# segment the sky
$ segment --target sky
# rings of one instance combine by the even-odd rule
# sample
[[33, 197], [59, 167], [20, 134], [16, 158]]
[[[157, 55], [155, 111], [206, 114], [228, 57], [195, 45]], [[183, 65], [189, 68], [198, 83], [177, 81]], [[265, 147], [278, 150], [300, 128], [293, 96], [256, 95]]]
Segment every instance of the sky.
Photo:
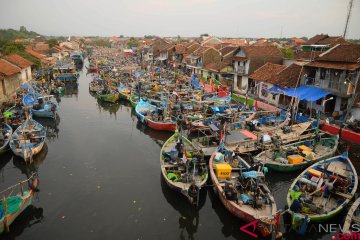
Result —
[[[263, 37], [310, 37], [321, 33], [338, 36], [343, 34], [348, 7], [349, 0], [199, 0], [0, 0], [0, 29], [9, 28], [18, 29], [23, 25], [28, 29], [44, 35], [65, 36], [135, 36], [140, 37], [145, 35], [194, 37], [207, 32], [210, 36], [226, 37], [252, 37], [256, 38]], [[360, 39], [360, 0], [355, 0], [346, 37]]]

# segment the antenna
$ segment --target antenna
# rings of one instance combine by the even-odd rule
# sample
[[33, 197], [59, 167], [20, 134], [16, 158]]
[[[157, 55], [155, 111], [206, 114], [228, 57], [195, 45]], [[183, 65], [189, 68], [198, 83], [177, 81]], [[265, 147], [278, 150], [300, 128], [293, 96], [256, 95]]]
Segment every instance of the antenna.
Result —
[[353, 8], [353, 0], [350, 0], [349, 2], [348, 9], [348, 13], [346, 18], [346, 22], [344, 31], [343, 35], [344, 39], [346, 35], [349, 22], [352, 8]]

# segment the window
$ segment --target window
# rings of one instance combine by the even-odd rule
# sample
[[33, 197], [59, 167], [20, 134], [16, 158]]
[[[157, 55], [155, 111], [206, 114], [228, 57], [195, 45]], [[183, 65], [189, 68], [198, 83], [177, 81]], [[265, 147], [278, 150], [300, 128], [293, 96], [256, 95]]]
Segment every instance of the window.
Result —
[[30, 79], [29, 78], [28, 73], [28, 69], [25, 70], [26, 74], [26, 80]]

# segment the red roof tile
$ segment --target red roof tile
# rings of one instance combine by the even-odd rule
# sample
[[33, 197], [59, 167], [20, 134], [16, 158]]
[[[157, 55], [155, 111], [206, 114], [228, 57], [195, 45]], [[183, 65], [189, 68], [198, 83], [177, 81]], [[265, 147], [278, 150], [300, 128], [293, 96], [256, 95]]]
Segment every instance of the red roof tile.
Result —
[[16, 73], [20, 72], [20, 68], [17, 67], [13, 65], [2, 59], [0, 59], [0, 73], [1, 73], [6, 76], [10, 76]]
[[8, 61], [17, 66], [23, 69], [28, 67], [32, 65], [33, 65], [33, 63], [16, 54], [12, 54], [10, 55], [4, 56], [3, 58]]
[[300, 80], [298, 79], [304, 74], [306, 70], [301, 65], [293, 64], [292, 64], [287, 67], [274, 76], [274, 79], [272, 80], [273, 84], [281, 87], [285, 87], [292, 88], [297, 87]]
[[224, 62], [210, 63], [206, 65], [203, 68], [207, 70], [218, 72], [225, 67], [230, 66], [232, 66], [231, 62], [228, 61]]
[[360, 63], [353, 63], [335, 62], [316, 61], [315, 62], [311, 62], [306, 65], [307, 66], [312, 67], [325, 68], [342, 70], [346, 70], [353, 71], [360, 68]]
[[245, 46], [243, 47], [246, 53], [247, 57], [251, 58], [252, 57], [262, 57], [267, 56], [278, 57], [282, 58], [282, 54], [278, 48], [274, 46]]
[[267, 63], [252, 73], [249, 77], [250, 78], [254, 80], [265, 82], [270, 82], [271, 84], [274, 79], [272, 78], [281, 71], [287, 67], [284, 65], [275, 64], [271, 63]]
[[338, 45], [331, 49], [330, 49], [319, 56], [316, 60], [322, 61], [326, 61], [343, 62], [356, 63], [360, 61], [360, 44], [348, 44], [344, 45]]

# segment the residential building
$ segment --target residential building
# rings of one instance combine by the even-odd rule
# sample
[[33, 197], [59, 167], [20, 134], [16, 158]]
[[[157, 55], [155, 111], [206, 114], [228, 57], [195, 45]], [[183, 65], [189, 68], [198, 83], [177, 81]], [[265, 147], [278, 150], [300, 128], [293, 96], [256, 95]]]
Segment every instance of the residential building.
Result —
[[14, 65], [3, 59], [0, 59], [0, 101], [5, 101], [3, 100], [9, 99], [14, 95], [16, 91], [21, 85], [22, 84], [20, 76], [21, 69], [18, 67]]
[[33, 63], [22, 57], [17, 54], [10, 54], [12, 55], [7, 55], [3, 57], [3, 60], [7, 61], [7, 62], [12, 64], [19, 68], [20, 68], [20, 79], [22, 84], [27, 82], [31, 80], [32, 78], [31, 65], [32, 67]]

